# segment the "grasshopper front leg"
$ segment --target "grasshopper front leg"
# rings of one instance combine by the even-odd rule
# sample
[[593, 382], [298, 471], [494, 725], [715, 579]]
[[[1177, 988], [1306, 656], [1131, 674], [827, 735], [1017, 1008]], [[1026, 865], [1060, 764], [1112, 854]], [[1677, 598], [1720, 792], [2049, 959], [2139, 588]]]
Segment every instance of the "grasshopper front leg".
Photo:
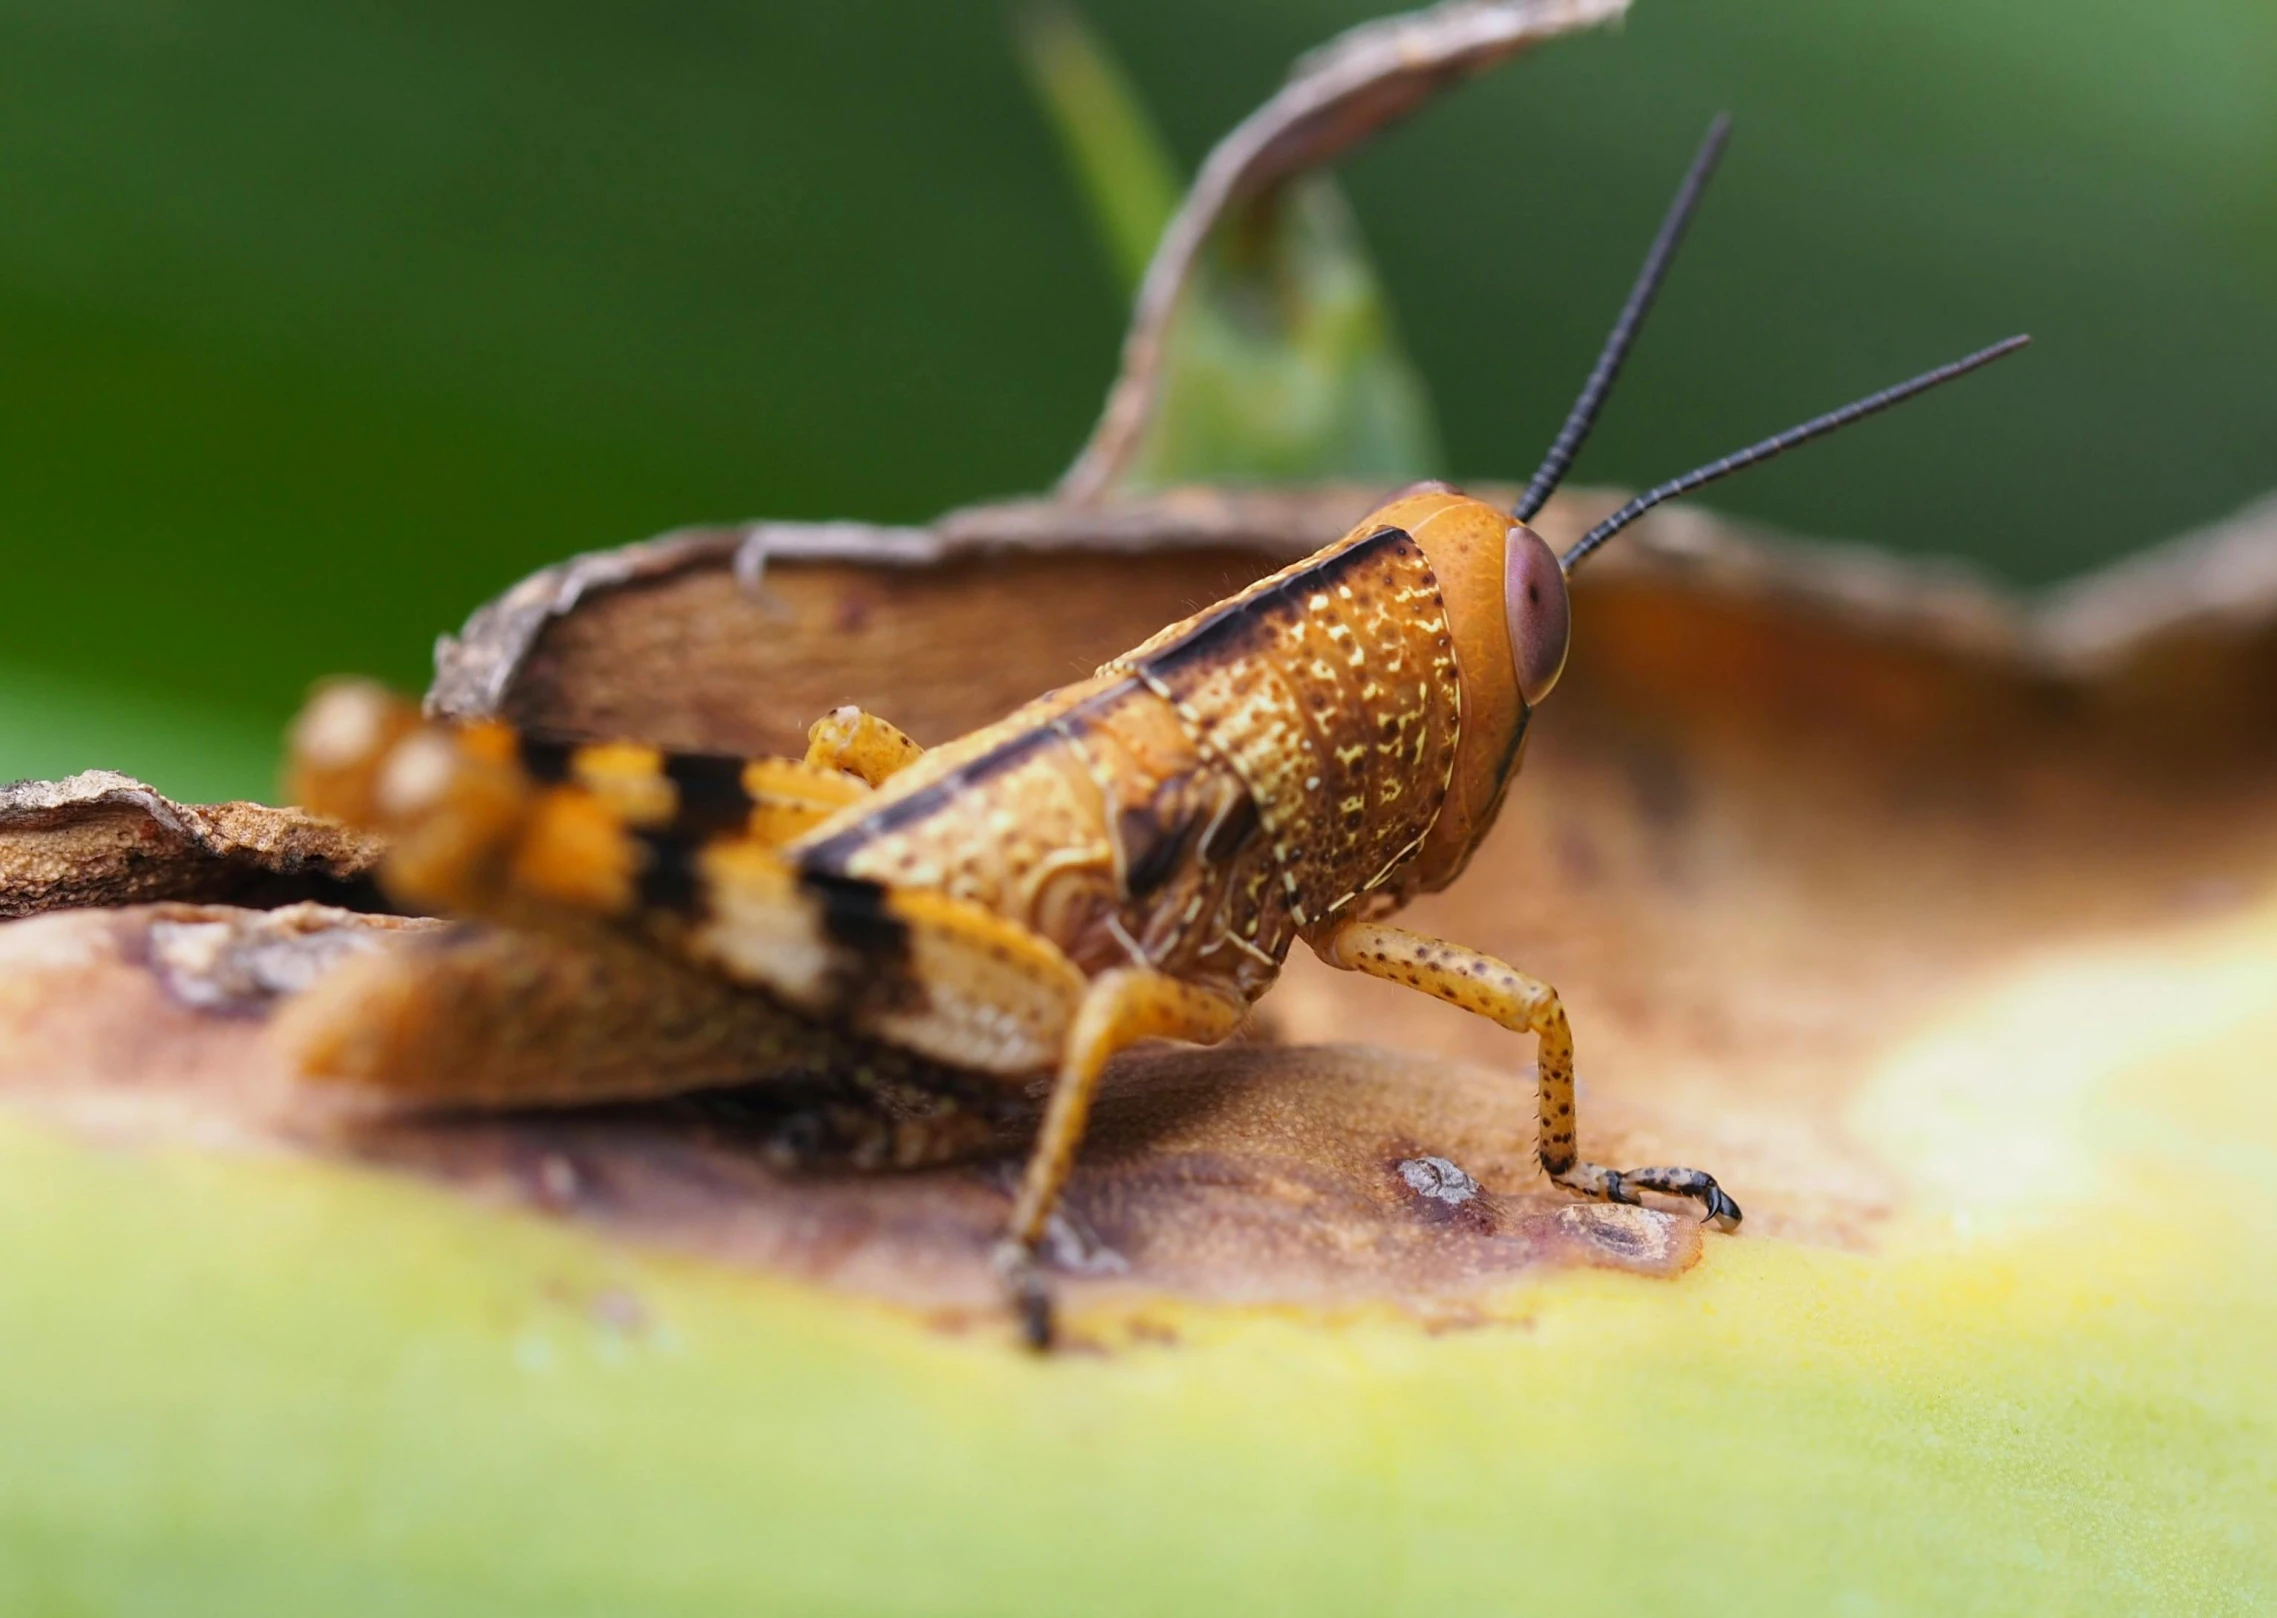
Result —
[[812, 768], [845, 772], [875, 788], [923, 756], [923, 748], [894, 725], [855, 706], [847, 705], [834, 710], [809, 726], [809, 746], [802, 763]]
[[1724, 1229], [1736, 1227], [1743, 1216], [1737, 1203], [1706, 1172], [1677, 1166], [1616, 1170], [1578, 1159], [1574, 1094], [1573, 1041], [1565, 1012], [1554, 988], [1484, 954], [1402, 928], [1353, 919], [1315, 943], [1316, 954], [1331, 965], [1414, 987], [1449, 1003], [1487, 1017], [1513, 1032], [1532, 1032], [1538, 1040], [1538, 1157], [1552, 1182], [1591, 1198], [1634, 1204], [1642, 1189], [1691, 1198]]
[[1051, 1294], [1038, 1260], [1038, 1249], [1073, 1166], [1100, 1078], [1112, 1056], [1144, 1038], [1161, 1037], [1207, 1044], [1221, 1040], [1237, 1026], [1245, 1009], [1234, 1001], [1151, 970], [1126, 967], [1106, 972], [1089, 984], [1066, 1035], [1061, 1062], [1040, 1131], [1024, 1171], [1009, 1224], [993, 1258], [1032, 1348], [1048, 1348], [1053, 1331]]

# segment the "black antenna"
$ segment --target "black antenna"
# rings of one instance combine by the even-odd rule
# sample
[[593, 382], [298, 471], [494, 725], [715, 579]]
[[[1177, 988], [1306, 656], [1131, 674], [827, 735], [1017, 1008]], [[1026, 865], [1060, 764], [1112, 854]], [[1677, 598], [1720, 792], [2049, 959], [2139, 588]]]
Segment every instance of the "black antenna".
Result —
[[1629, 294], [1583, 388], [1556, 437], [1513, 512], [1520, 521], [1530, 521], [1559, 486], [1586, 439], [1617, 378], [1726, 144], [1732, 121], [1727, 113], [1714, 118], [1669, 208]]
[[1821, 437], [1985, 365], [2025, 346], [2031, 338], [2018, 335], [1816, 418], [1659, 485], [1634, 498], [1588, 532], [1559, 559], [1568, 573], [1592, 552], [1638, 518], [1660, 504]]

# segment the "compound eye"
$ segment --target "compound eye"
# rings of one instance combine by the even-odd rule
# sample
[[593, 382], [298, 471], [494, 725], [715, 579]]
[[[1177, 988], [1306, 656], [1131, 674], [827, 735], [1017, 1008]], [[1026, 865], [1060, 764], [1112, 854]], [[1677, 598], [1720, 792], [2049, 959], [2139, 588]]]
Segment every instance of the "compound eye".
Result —
[[1570, 629], [1570, 616], [1565, 575], [1554, 553], [1529, 526], [1513, 525], [1506, 537], [1505, 605], [1510, 644], [1521, 695], [1529, 707], [1540, 702], [1556, 684], [1566, 661]]

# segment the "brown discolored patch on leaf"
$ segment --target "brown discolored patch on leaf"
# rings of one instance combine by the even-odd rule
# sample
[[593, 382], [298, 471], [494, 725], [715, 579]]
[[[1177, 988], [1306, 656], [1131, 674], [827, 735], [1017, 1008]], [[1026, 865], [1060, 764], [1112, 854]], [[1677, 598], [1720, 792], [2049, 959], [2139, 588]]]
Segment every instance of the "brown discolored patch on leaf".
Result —
[[226, 900], [262, 906], [316, 898], [363, 907], [379, 903], [367, 879], [382, 850], [374, 837], [291, 809], [240, 802], [195, 807], [173, 803], [145, 784], [114, 772], [90, 771], [59, 782], [28, 781], [0, 787], [0, 918], [81, 905], [113, 905], [160, 900]]
[[390, 939], [437, 930], [441, 923], [299, 904], [268, 911], [190, 904], [161, 904], [114, 910], [78, 909], [0, 924], [0, 1098], [126, 1140], [256, 1143], [272, 1136], [276, 1114], [296, 1100], [277, 1063], [265, 1055], [267, 1020], [280, 1000], [308, 986], [347, 957], [383, 948]]
[[[440, 925], [304, 905], [267, 913], [219, 907], [159, 906], [48, 915], [0, 930], [0, 1098], [123, 1142], [191, 1139], [246, 1150], [330, 1158], [410, 1174], [629, 1237], [868, 1293], [954, 1321], [996, 1307], [987, 1253], [999, 1234], [1032, 1108], [1015, 1093], [956, 1163], [901, 1175], [784, 1165], [783, 1129], [816, 1101], [811, 1087], [752, 1086], [641, 1104], [510, 1115], [369, 1108], [298, 1079], [297, 1024], [331, 996], [364, 994], [372, 1037], [406, 1036], [448, 1061], [479, 1054], [440, 1050], [447, 1031], [499, 1043], [513, 1061], [568, 1060], [624, 1013], [627, 987], [672, 990], [670, 963], [601, 958], [647, 977], [609, 983], [615, 1007], [581, 1019], [569, 994], [594, 985], [593, 956], [544, 939], [464, 936]], [[1131, 1054], [1110, 1077], [1078, 1181], [1052, 1233], [1050, 1255], [1078, 1296], [1340, 1305], [1389, 1300], [1434, 1317], [1541, 1264], [1586, 1263], [1667, 1275], [1698, 1257], [1698, 1230], [1687, 1217], [1640, 1209], [1575, 1209], [1535, 1181], [1502, 1075], [1362, 1049], [1289, 1050], [1239, 1044], [1206, 1052], [1158, 1048]], [[1422, 1156], [1476, 1177], [1456, 1217], [1399, 1167]], [[435, 997], [408, 1031], [385, 1026], [402, 1008], [371, 989], [375, 980]], [[565, 1020], [485, 1028], [479, 1012], [528, 1016], [542, 1009]], [[656, 1049], [672, 1018], [620, 1030]], [[685, 993], [750, 1005], [691, 973]], [[425, 1020], [452, 993], [459, 1019]]]

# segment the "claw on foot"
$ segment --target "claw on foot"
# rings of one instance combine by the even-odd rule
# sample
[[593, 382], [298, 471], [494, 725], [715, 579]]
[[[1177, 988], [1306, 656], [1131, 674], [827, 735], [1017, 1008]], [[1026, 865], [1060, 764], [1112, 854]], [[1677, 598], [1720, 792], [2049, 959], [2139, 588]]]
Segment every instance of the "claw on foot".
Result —
[[1621, 1171], [1575, 1161], [1549, 1173], [1552, 1182], [1586, 1197], [1636, 1206], [1641, 1190], [1690, 1199], [1701, 1205], [1704, 1220], [1727, 1232], [1737, 1228], [1743, 1216], [1739, 1205], [1707, 1174], [1692, 1168], [1652, 1167]]

